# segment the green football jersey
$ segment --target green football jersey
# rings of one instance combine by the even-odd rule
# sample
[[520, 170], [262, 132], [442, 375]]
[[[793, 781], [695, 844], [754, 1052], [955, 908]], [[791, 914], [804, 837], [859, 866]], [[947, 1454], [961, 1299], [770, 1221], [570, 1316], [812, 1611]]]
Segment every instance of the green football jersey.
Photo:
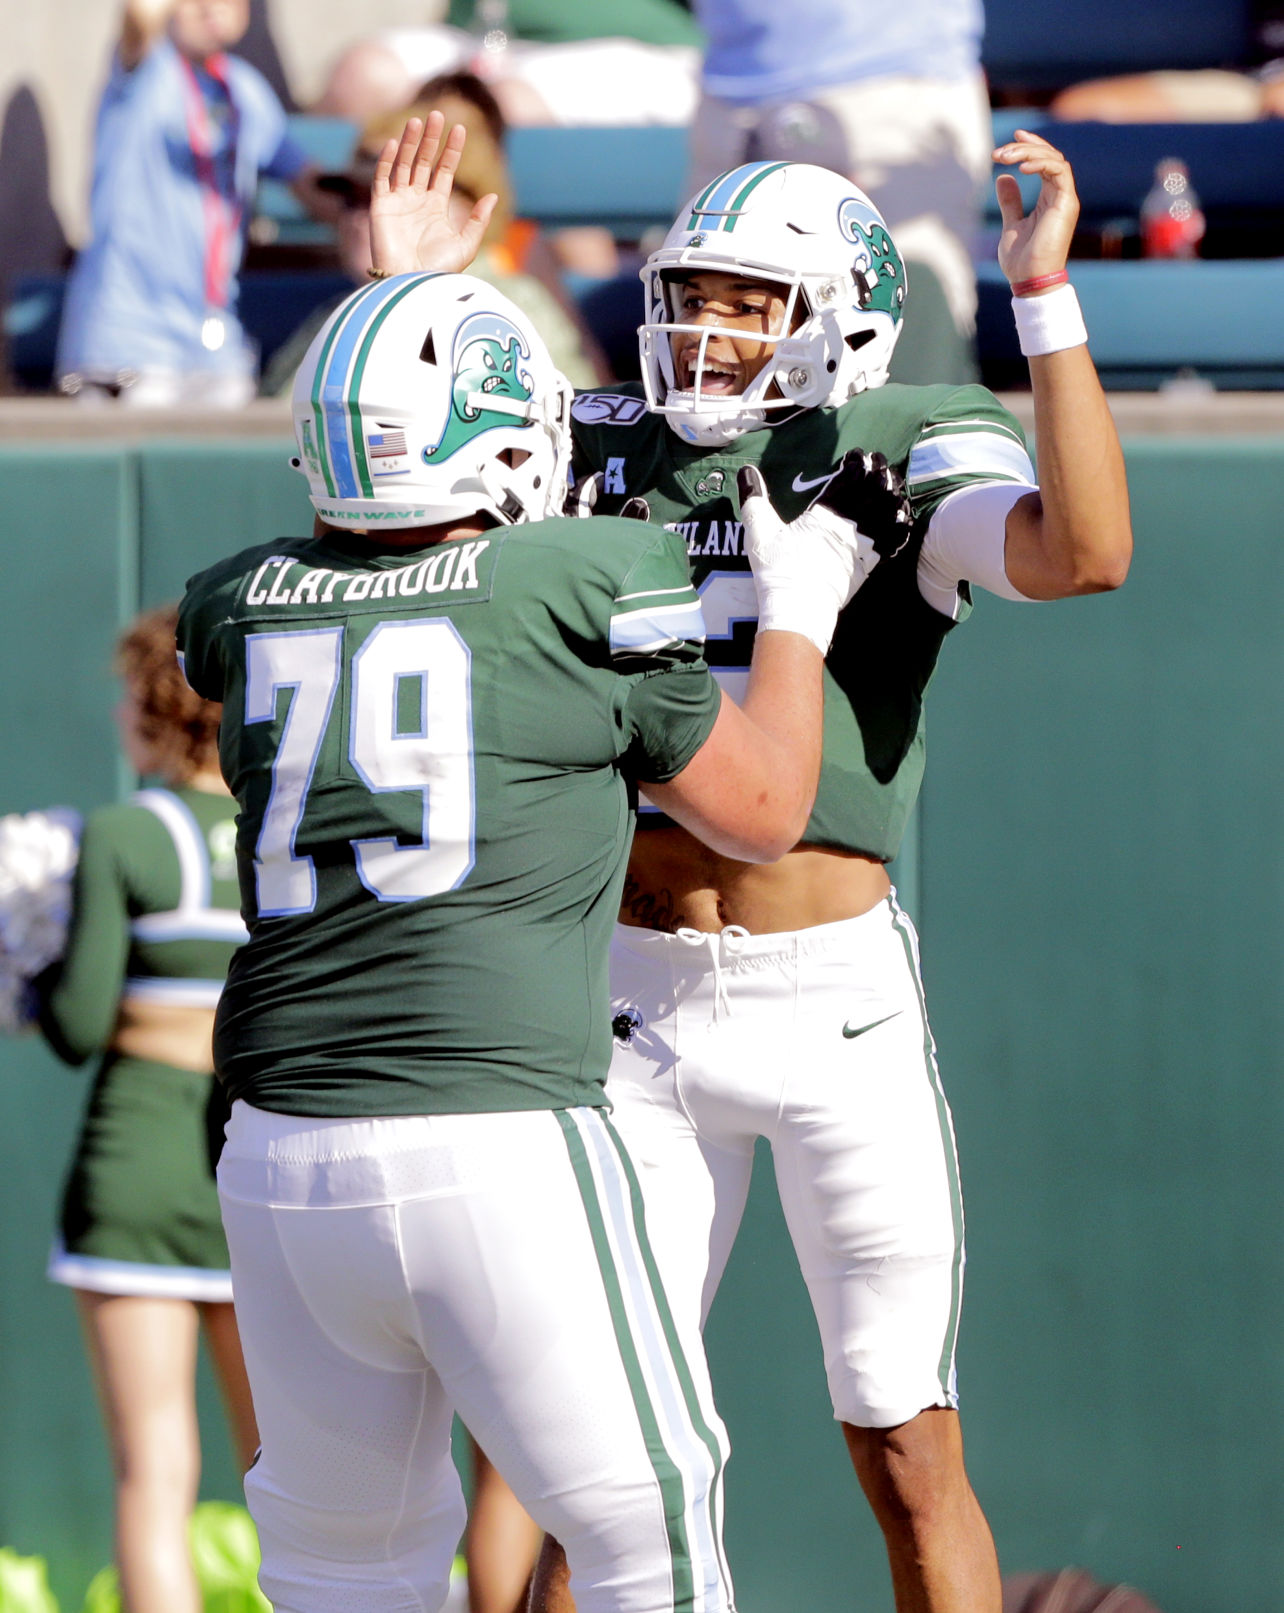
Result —
[[[651, 518], [682, 534], [705, 611], [707, 659], [722, 683], [738, 698], [744, 686], [756, 624], [756, 598], [743, 547], [735, 472], [746, 462], [760, 466], [774, 506], [786, 521], [802, 512], [848, 448], [881, 452], [905, 478], [914, 514], [913, 540], [895, 557], [882, 560], [841, 615], [826, 665], [824, 752], [819, 792], [804, 838], [808, 843], [888, 860], [895, 855], [920, 785], [924, 763], [923, 698], [952, 621], [923, 600], [917, 585], [917, 561], [927, 523], [942, 500], [966, 485], [1000, 481], [1033, 483], [1034, 475], [1019, 422], [983, 387], [888, 385], [858, 395], [836, 409], [804, 410], [770, 428], [747, 434], [725, 448], [701, 449], [683, 442], [661, 416], [647, 413], [640, 385], [627, 384], [612, 392], [581, 393], [573, 407], [577, 470], [603, 473], [597, 510], [611, 511], [627, 496], [642, 495], [650, 502]], [[644, 809], [638, 826], [668, 821]]]
[[272, 1111], [327, 1116], [516, 1110], [600, 1103], [610, 1044], [606, 957], [631, 831], [630, 779], [668, 781], [685, 766], [711, 732], [721, 696], [700, 655], [701, 615], [679, 538], [636, 521], [559, 519], [411, 551], [378, 550], [356, 535], [336, 533], [249, 550], [193, 578], [181, 608], [178, 640], [192, 688], [224, 705], [220, 744], [223, 770], [239, 804], [237, 853], [250, 940], [235, 956], [217, 1018], [215, 1055], [230, 1094]]

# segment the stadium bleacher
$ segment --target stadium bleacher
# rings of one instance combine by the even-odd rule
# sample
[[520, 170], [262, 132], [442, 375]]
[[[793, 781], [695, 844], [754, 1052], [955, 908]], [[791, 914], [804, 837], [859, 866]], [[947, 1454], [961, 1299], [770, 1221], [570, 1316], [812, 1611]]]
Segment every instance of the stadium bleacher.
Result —
[[1114, 0], [1079, 0], [1073, 9], [1035, 0], [985, 0], [985, 36], [981, 55], [993, 93], [1002, 102], [1019, 89], [1054, 90], [1086, 77], [1154, 69], [1234, 65], [1247, 60], [1250, 48], [1250, 16], [1247, 4], [1208, 4], [1206, 0], [1164, 0], [1162, 5], [1127, 5]]
[[[996, 145], [1022, 126], [1049, 134], [1072, 162], [1082, 208], [1076, 257], [1135, 260], [1140, 252], [1138, 213], [1160, 158], [1176, 155], [1186, 163], [1209, 225], [1200, 261], [1184, 265], [1084, 261], [1073, 268], [1106, 385], [1149, 389], [1190, 370], [1220, 388], [1284, 387], [1284, 340], [1279, 329], [1284, 249], [1284, 119], [1246, 123], [1119, 124], [1055, 122], [1039, 107], [1002, 105], [993, 112]], [[604, 128], [531, 127], [510, 131], [508, 154], [519, 210], [548, 229], [585, 224], [604, 225], [622, 242], [633, 243], [671, 222], [686, 183], [686, 132], [679, 127]], [[1208, 8], [1192, 0], [1171, 0], [1162, 19], [1094, 0], [1078, 10], [1074, 29], [1049, 28], [1042, 10], [994, 0], [987, 7], [986, 64], [995, 85], [1044, 91], [1082, 74], [1243, 61], [1250, 45], [1245, 8]], [[265, 363], [306, 315], [345, 284], [327, 260], [327, 231], [307, 218], [288, 188], [269, 181], [262, 184], [242, 292], [243, 320]], [[20, 388], [39, 391], [49, 387], [62, 291], [60, 275], [20, 277], [4, 315], [10, 368]], [[1026, 384], [1002, 282], [992, 256], [1000, 222], [992, 186], [988, 186], [979, 256], [978, 355], [984, 380], [999, 386]], [[631, 266], [614, 281], [575, 280], [569, 288], [605, 350], [626, 374], [639, 288]], [[290, 130], [323, 168], [346, 166], [356, 131], [344, 120], [295, 115]], [[1033, 204], [1038, 182], [1018, 174], [1027, 205]]]

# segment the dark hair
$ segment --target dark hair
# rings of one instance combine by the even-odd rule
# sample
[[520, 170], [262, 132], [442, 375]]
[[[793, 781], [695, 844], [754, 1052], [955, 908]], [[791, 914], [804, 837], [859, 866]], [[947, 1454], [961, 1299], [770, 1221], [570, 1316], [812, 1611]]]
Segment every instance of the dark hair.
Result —
[[118, 637], [115, 653], [115, 670], [130, 686], [138, 705], [140, 737], [155, 750], [160, 772], [178, 781], [216, 763], [221, 704], [200, 698], [188, 685], [179, 666], [175, 638], [178, 616], [178, 605], [170, 604], [141, 613]]
[[457, 71], [438, 75], [425, 82], [410, 99], [414, 102], [434, 102], [445, 96], [454, 95], [473, 104], [482, 116], [496, 144], [502, 147], [507, 131], [507, 124], [498, 102], [488, 85], [475, 74], [465, 71]]

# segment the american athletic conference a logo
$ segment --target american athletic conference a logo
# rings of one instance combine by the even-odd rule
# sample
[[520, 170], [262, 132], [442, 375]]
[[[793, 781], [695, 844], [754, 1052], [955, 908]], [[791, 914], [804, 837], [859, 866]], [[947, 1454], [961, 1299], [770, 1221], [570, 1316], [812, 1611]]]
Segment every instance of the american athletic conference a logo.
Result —
[[493, 312], [480, 312], [465, 320], [455, 333], [452, 358], [453, 385], [450, 412], [442, 435], [435, 446], [422, 450], [425, 464], [449, 458], [463, 443], [485, 431], [501, 426], [522, 428], [530, 425], [531, 421], [510, 410], [486, 407], [489, 399], [508, 399], [527, 404], [532, 397], [533, 383], [529, 369], [530, 351], [520, 331], [505, 315]]

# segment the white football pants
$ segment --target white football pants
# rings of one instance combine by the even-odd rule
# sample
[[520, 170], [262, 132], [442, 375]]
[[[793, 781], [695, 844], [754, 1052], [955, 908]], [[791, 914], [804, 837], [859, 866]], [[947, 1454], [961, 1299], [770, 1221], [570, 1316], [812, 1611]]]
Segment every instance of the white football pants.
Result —
[[720, 1537], [725, 1434], [712, 1405], [698, 1330], [674, 1322], [649, 1251], [633, 1168], [602, 1110], [325, 1120], [268, 1113], [236, 1102], [218, 1174], [241, 1332], [263, 1447], [245, 1488], [262, 1543], [261, 1585], [279, 1613], [432, 1613], [442, 1604], [466, 1509], [450, 1454], [451, 1414], [456, 1410], [537, 1522], [564, 1543], [579, 1613], [725, 1613], [733, 1603]]
[[757, 1137], [770, 1143], [781, 1203], [818, 1323], [835, 1417], [860, 1427], [895, 1427], [929, 1406], [958, 1406], [954, 1364], [964, 1258], [962, 1207], [952, 1127], [924, 1006], [914, 928], [892, 897], [858, 918], [799, 931], [752, 936], [734, 926], [719, 935], [687, 930], [671, 935], [617, 925], [610, 964], [617, 1039], [607, 1089], [616, 1126], [641, 1174], [648, 1227], [671, 1301], [680, 1318], [704, 1320], [727, 1262], [745, 1206]]

